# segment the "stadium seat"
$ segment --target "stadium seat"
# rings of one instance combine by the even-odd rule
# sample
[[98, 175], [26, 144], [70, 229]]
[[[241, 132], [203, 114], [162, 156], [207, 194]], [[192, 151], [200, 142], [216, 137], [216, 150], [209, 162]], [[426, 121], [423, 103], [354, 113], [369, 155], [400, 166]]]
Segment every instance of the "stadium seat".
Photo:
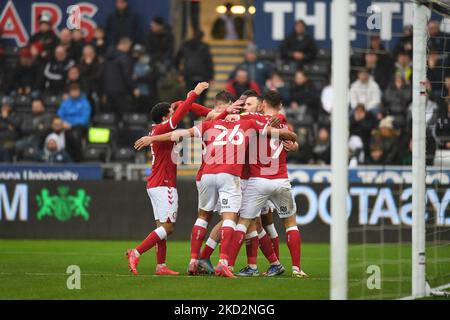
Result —
[[112, 162], [127, 163], [134, 162], [135, 158], [135, 153], [133, 149], [128, 147], [123, 147], [115, 150], [112, 155]]
[[278, 50], [276, 49], [262, 49], [258, 50], [258, 57], [260, 60], [264, 60], [268, 61], [275, 62], [278, 56]]
[[14, 107], [17, 112], [26, 111], [30, 112], [31, 110], [31, 97], [28, 95], [18, 95], [15, 99], [14, 103]]
[[93, 125], [99, 127], [113, 129], [117, 129], [117, 121], [118, 123], [117, 115], [113, 113], [99, 113], [94, 116], [93, 121]]
[[23, 162], [34, 162], [36, 159], [36, 155], [37, 157], [38, 150], [32, 147], [28, 147], [30, 148], [26, 148], [22, 153], [18, 155], [18, 161]]
[[44, 105], [45, 105], [47, 110], [50, 111], [56, 112], [61, 104], [62, 98], [60, 95], [48, 95], [44, 97]]
[[122, 147], [129, 147], [133, 146], [135, 141], [141, 137], [145, 135], [148, 135], [149, 131], [147, 128], [139, 127], [125, 127], [121, 129], [120, 129], [116, 140], [117, 144], [117, 146]]
[[316, 60], [320, 61], [324, 61], [331, 62], [331, 49], [325, 48], [319, 48], [317, 52]]
[[123, 117], [123, 123], [125, 127], [136, 127], [149, 128], [149, 120], [147, 114], [131, 113], [129, 114], [125, 114]]
[[91, 145], [87, 145], [83, 153], [83, 162], [94, 163], [104, 163], [108, 160], [108, 156], [110, 152], [110, 147], [107, 145], [103, 146]]
[[326, 76], [326, 75], [330, 74], [330, 65], [327, 63], [311, 63], [313, 64], [308, 64], [304, 66], [304, 70], [310, 74], [311, 75], [322, 75]]

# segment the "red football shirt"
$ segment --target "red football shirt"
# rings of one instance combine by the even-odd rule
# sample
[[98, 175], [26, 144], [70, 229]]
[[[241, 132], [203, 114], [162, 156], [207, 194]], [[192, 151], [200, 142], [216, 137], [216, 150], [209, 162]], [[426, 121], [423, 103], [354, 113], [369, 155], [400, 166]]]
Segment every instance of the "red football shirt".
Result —
[[206, 121], [194, 127], [196, 132], [196, 137], [201, 137], [205, 145], [203, 157], [204, 164], [202, 174], [209, 174], [226, 173], [237, 176], [242, 177], [243, 172], [243, 168], [246, 163], [246, 156], [248, 144], [251, 137], [257, 134], [258, 131], [264, 129], [265, 124], [250, 120], [229, 121], [223, 120], [214, 120], [212, 121]]
[[[287, 152], [284, 148], [282, 142], [278, 139], [260, 134], [256, 139], [255, 143], [250, 143], [249, 150], [250, 177], [260, 177], [270, 179], [287, 179], [288, 177], [286, 160], [287, 156]], [[241, 115], [241, 119], [250, 119], [260, 123], [268, 123], [273, 116], [254, 113], [245, 113]], [[281, 114], [276, 115], [281, 119], [281, 122], [279, 128], [287, 127], [286, 118]]]
[[[152, 169], [151, 173], [147, 179], [147, 189], [161, 186], [176, 187], [177, 165], [175, 159], [172, 159], [172, 152], [175, 144], [172, 140], [165, 142], [154, 142], [151, 146], [151, 150], [153, 157]], [[198, 96], [194, 93], [189, 96], [188, 99], [180, 104], [170, 119], [160, 124], [153, 125], [150, 134], [152, 136], [160, 135], [175, 130], [178, 124], [189, 111], [192, 104]]]

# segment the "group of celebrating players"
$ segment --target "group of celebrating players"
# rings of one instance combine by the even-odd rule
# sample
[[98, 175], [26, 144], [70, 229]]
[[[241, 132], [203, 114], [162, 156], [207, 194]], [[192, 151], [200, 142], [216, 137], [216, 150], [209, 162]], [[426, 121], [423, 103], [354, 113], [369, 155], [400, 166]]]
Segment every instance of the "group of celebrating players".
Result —
[[[137, 151], [150, 146], [153, 156], [152, 170], [147, 182], [147, 191], [152, 204], [157, 227], [134, 249], [128, 249], [126, 254], [131, 272], [136, 275], [140, 256], [151, 248], [156, 246], [157, 266], [155, 275], [179, 275], [165, 264], [167, 236], [173, 232], [178, 210], [178, 196], [176, 186], [177, 165], [174, 159], [175, 145], [184, 138], [196, 137], [201, 139], [203, 145], [202, 162], [196, 178], [198, 194], [198, 217], [192, 229], [190, 260], [187, 274], [194, 275], [205, 273], [232, 278], [239, 276], [259, 276], [257, 264], [258, 245], [271, 266], [264, 275], [271, 277], [283, 274], [285, 270], [279, 260], [279, 246], [278, 235], [273, 223], [273, 211], [277, 212], [286, 230], [286, 240], [292, 260], [292, 276], [297, 277], [307, 277], [300, 265], [301, 240], [296, 221], [296, 207], [288, 177], [286, 162], [287, 153], [298, 149], [295, 133], [291, 132], [281, 111], [281, 100], [278, 92], [270, 91], [261, 97], [251, 90], [246, 92], [235, 102], [230, 94], [224, 90], [216, 95], [214, 110], [193, 102], [208, 88], [208, 83], [202, 81], [187, 96], [186, 100], [170, 104], [165, 102], [156, 104], [151, 111], [153, 124], [150, 134], [137, 140], [134, 147]], [[207, 119], [189, 129], [175, 130], [189, 111]], [[233, 270], [237, 255], [245, 241], [248, 265], [234, 275]], [[208, 227], [215, 211], [221, 215], [221, 220], [212, 230], [202, 250]], [[211, 264], [210, 257], [220, 241], [219, 261], [215, 267]]]

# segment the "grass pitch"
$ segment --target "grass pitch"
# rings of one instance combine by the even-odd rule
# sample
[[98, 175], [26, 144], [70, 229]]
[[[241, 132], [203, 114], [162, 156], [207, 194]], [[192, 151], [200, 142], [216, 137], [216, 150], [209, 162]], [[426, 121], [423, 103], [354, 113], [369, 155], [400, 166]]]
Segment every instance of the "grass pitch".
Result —
[[[283, 276], [272, 278], [263, 277], [228, 279], [206, 276], [189, 277], [185, 275], [189, 256], [189, 243], [168, 241], [167, 264], [173, 269], [183, 273], [178, 277], [158, 277], [153, 275], [155, 264], [154, 249], [143, 255], [139, 266], [140, 276], [131, 276], [124, 255], [125, 249], [136, 245], [137, 241], [90, 241], [0, 240], [0, 299], [190, 299], [194, 300], [215, 299], [329, 299], [329, 246], [325, 244], [313, 244], [305, 243], [302, 247], [302, 267], [311, 277], [307, 279], [292, 278], [290, 271], [291, 267], [289, 254], [285, 243], [280, 244], [281, 260], [287, 271]], [[382, 247], [374, 245], [350, 245], [349, 250], [349, 297], [354, 299], [367, 298], [399, 298], [410, 294], [410, 245], [386, 245]], [[68, 290], [66, 283], [69, 276], [66, 272], [69, 265], [78, 265], [81, 270], [81, 290]], [[381, 289], [368, 290], [367, 285], [367, 269], [368, 265], [379, 265], [381, 272]], [[440, 264], [428, 267], [427, 272], [433, 276], [450, 274], [450, 264]], [[427, 252], [429, 261], [437, 257], [450, 257], [450, 247], [446, 246]], [[260, 272], [266, 271], [268, 265], [260, 252], [258, 259]], [[243, 248], [237, 263], [238, 268], [245, 265], [245, 248]], [[217, 262], [217, 251], [213, 256], [213, 262]]]

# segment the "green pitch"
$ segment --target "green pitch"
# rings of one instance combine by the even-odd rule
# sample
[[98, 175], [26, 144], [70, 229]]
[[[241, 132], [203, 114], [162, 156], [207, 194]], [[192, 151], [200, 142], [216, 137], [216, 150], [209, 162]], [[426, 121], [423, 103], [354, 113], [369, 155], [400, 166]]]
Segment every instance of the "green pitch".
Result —
[[[292, 278], [290, 272], [291, 265], [288, 250], [284, 243], [280, 244], [281, 260], [287, 271], [283, 276], [274, 278], [259, 277], [251, 278], [225, 279], [212, 276], [201, 276], [191, 277], [184, 275], [189, 258], [189, 242], [168, 242], [168, 251], [167, 264], [173, 269], [183, 273], [178, 277], [160, 277], [154, 276], [155, 255], [153, 250], [142, 256], [139, 268], [141, 275], [137, 277], [130, 275], [124, 255], [125, 249], [136, 245], [136, 241], [54, 241], [32, 240], [0, 240], [0, 299], [204, 299], [329, 299], [329, 246], [325, 244], [313, 244], [305, 243], [302, 248], [302, 267], [311, 277], [307, 279]], [[361, 246], [351, 245], [349, 249], [349, 298], [398, 298], [410, 294], [410, 245]], [[381, 289], [368, 290], [367, 285], [367, 266], [374, 264], [381, 267]], [[69, 265], [78, 265], [81, 270], [81, 290], [68, 290], [66, 283], [69, 276], [66, 272]], [[440, 275], [450, 275], [450, 267], [449, 263], [430, 263], [427, 272], [435, 278]], [[427, 252], [429, 261], [444, 257], [450, 257], [450, 247], [446, 246]], [[266, 271], [268, 265], [259, 252], [259, 264], [260, 272]], [[245, 266], [244, 248], [236, 266]], [[439, 284], [450, 282], [449, 278], [437, 280], [446, 281]], [[218, 261], [216, 252], [212, 262]]]

